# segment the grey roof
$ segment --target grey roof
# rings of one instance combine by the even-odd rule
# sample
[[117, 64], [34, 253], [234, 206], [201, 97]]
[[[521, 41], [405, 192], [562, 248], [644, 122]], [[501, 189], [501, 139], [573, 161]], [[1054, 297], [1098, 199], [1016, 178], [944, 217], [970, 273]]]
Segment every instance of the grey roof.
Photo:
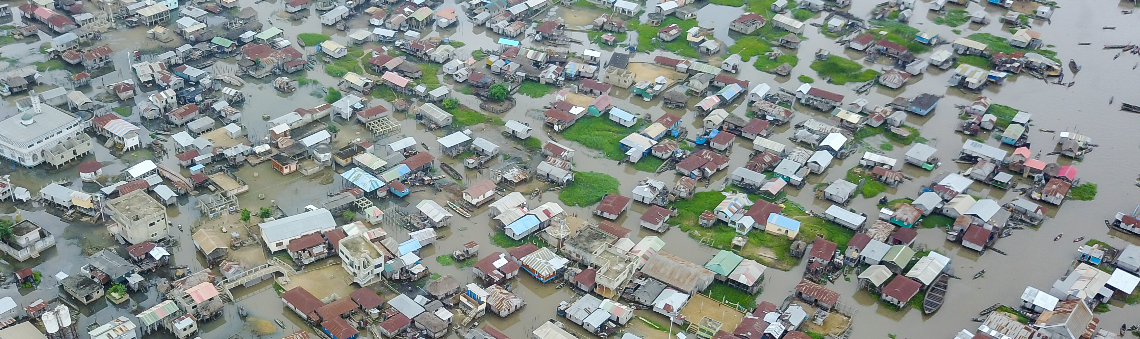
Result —
[[1031, 119], [1031, 114], [1026, 112], [1019, 112], [1013, 117], [1011, 122], [1014, 123], [1023, 125], [1027, 125], [1028, 123]]
[[164, 200], [177, 197], [177, 194], [166, 185], [158, 185], [153, 188], [154, 192], [161, 198]]
[[994, 216], [1001, 208], [997, 201], [990, 199], [982, 199], [977, 202], [967, 210], [966, 214], [970, 215], [974, 215], [984, 220], [988, 220]]
[[918, 143], [913, 146], [906, 152], [905, 157], [917, 159], [923, 161], [927, 160], [935, 154], [937, 150], [930, 146], [922, 143]]
[[1140, 247], [1132, 244], [1128, 244], [1122, 252], [1118, 256], [1116, 260], [1118, 264], [1124, 264], [1131, 267], [1140, 267]]
[[912, 205], [923, 206], [928, 212], [932, 209], [936, 208], [938, 204], [942, 203], [942, 199], [937, 193], [933, 192], [925, 192], [912, 202]]
[[825, 214], [833, 218], [841, 220], [852, 225], [861, 225], [866, 221], [867, 217], [850, 211], [836, 205], [831, 205], [825, 212]]
[[774, 171], [774, 173], [791, 176], [791, 175], [795, 175], [798, 170], [803, 167], [803, 164], [787, 159], [783, 159], [777, 166]]
[[817, 163], [824, 168], [828, 167], [834, 158], [834, 157], [830, 152], [824, 151], [817, 151], [808, 159], [808, 163]]
[[886, 253], [890, 250], [891, 246], [878, 240], [872, 239], [868, 243], [864, 248], [860, 255], [876, 261], [882, 260]]
[[181, 147], [187, 147], [192, 146], [195, 140], [187, 131], [182, 131], [171, 136], [174, 141]]
[[51, 197], [55, 201], [70, 201], [73, 190], [55, 183], [53, 183], [46, 186], [40, 190], [41, 196], [47, 196]]
[[[4, 132], [0, 134], [0, 139], [14, 145], [22, 146], [56, 130], [80, 121], [79, 117], [60, 110], [52, 106], [45, 104], [37, 104], [40, 108], [38, 113], [32, 108], [17, 113], [0, 122], [0, 126], [4, 126]], [[21, 122], [22, 118], [30, 113], [33, 123], [26, 125]]]
[[952, 189], [960, 193], [966, 191], [973, 182], [972, 180], [956, 173], [950, 173], [937, 183], [940, 185], [942, 185]]
[[488, 152], [492, 152], [496, 151], [500, 147], [488, 140], [481, 137], [479, 137], [473, 140], [473, 146], [477, 148]]
[[187, 128], [194, 130], [198, 130], [214, 126], [215, 122], [212, 118], [204, 116], [192, 121], [187, 124]]
[[595, 309], [590, 315], [585, 318], [583, 322], [583, 326], [589, 325], [590, 326], [596, 328], [600, 327], [603, 323], [609, 319], [609, 312], [605, 310], [601, 309]]
[[442, 137], [438, 139], [439, 144], [444, 147], [447, 148], [453, 147], [471, 140], [471, 138], [465, 134], [461, 132], [456, 132], [449, 135]]
[[332, 213], [326, 209], [321, 208], [319, 209], [267, 222], [263, 222], [259, 224], [265, 241], [269, 243], [273, 243], [305, 234], [318, 230], [329, 229], [336, 226], [336, 222], [333, 218]]
[[764, 174], [755, 172], [744, 167], [738, 167], [731, 173], [731, 177], [736, 178], [747, 179], [754, 182], [763, 182], [766, 178]]
[[401, 294], [388, 301], [389, 306], [395, 309], [404, 315], [411, 319], [426, 311], [424, 307], [414, 301], [405, 294]]
[[994, 176], [994, 181], [1001, 182], [1008, 182], [1013, 179], [1013, 175], [1006, 172], [1001, 172]]
[[1033, 212], [1040, 208], [1041, 206], [1027, 199], [1019, 198], [1009, 203], [1012, 205], [1028, 211]]
[[105, 249], [87, 258], [88, 264], [107, 274], [112, 280], [124, 277], [129, 274], [134, 273], [138, 270], [138, 267], [128, 262], [113, 251]]
[[586, 319], [593, 311], [598, 309], [602, 301], [590, 294], [586, 294], [581, 298], [573, 303], [566, 311], [567, 318], [576, 319]]
[[842, 179], [840, 179], [835, 181], [831, 184], [825, 188], [825, 193], [831, 195], [843, 197], [850, 197], [851, 195], [857, 187], [857, 185]]
[[965, 142], [962, 148], [962, 152], [977, 156], [984, 157], [1000, 161], [1006, 158], [1007, 152], [996, 147], [992, 146], [970, 139]]
[[646, 279], [644, 284], [641, 284], [634, 292], [634, 300], [639, 303], [646, 304], [652, 303], [656, 298], [667, 286], [661, 281], [654, 279]]
[[508, 120], [505, 125], [508, 130], [515, 131], [528, 131], [532, 128], [518, 121], [514, 120]]

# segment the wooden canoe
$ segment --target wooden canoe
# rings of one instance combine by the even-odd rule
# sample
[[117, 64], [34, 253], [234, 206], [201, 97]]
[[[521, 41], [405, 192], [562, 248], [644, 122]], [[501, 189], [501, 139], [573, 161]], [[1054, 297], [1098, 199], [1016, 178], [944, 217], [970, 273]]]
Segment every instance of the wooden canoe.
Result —
[[934, 313], [942, 306], [947, 290], [949, 278], [946, 274], [942, 274], [937, 277], [935, 281], [928, 289], [923, 304], [923, 313], [928, 315]]

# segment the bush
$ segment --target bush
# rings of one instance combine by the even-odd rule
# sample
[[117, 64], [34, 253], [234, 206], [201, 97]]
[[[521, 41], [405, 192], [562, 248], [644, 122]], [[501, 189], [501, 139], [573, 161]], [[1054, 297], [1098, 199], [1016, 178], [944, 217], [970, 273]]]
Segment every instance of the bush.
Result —
[[1084, 183], [1080, 185], [1073, 186], [1070, 192], [1070, 198], [1074, 200], [1085, 201], [1090, 201], [1094, 199], [1097, 193], [1097, 185], [1093, 183]]
[[346, 210], [347, 211], [343, 211], [342, 215], [341, 215], [343, 219], [350, 220], [354, 220], [356, 216], [354, 212]]
[[334, 87], [327, 87], [327, 93], [324, 98], [324, 102], [331, 104], [339, 100], [343, 97], [342, 93]]
[[330, 39], [330, 36], [322, 34], [316, 33], [302, 33], [298, 35], [298, 39], [302, 41], [305, 46], [315, 46], [321, 43]]
[[241, 213], [240, 221], [245, 222], [249, 222], [252, 214], [250, 210], [242, 208]]
[[834, 84], [841, 85], [851, 82], [863, 82], [872, 80], [880, 73], [869, 69], [865, 70], [860, 64], [854, 61], [833, 55], [826, 60], [812, 62], [811, 68], [817, 71], [820, 75], [830, 77], [829, 82]]
[[615, 178], [604, 173], [592, 172], [581, 172], [575, 174], [575, 180], [570, 182], [566, 187], [559, 192], [559, 199], [565, 204], [572, 206], [588, 206], [599, 202], [606, 195], [612, 193], [617, 194], [620, 186], [619, 181]]
[[268, 218], [272, 216], [273, 212], [271, 208], [267, 207], [261, 207], [258, 214], [260, 218]]
[[459, 104], [458, 100], [454, 98], [445, 98], [441, 103], [441, 107], [448, 110], [458, 108]]
[[798, 78], [798, 80], [804, 83], [811, 84], [809, 83], [814, 83], [815, 79], [809, 76], [805, 75], [800, 75]]
[[509, 90], [505, 84], [501, 83], [493, 84], [489, 89], [489, 96], [491, 100], [498, 101], [504, 101], [509, 94]]
[[793, 17], [797, 20], [804, 21], [809, 19], [816, 15], [815, 14], [815, 13], [811, 11], [804, 9], [796, 9], [793, 13]]
[[860, 180], [864, 180], [864, 184], [858, 193], [862, 194], [864, 198], [874, 198], [879, 194], [887, 190], [887, 186], [884, 184], [876, 180], [869, 172], [858, 167], [849, 170], [844, 180], [859, 185]]
[[340, 131], [339, 130], [339, 126], [336, 124], [331, 122], [326, 124], [326, 129], [329, 133], [334, 134], [335, 134]]

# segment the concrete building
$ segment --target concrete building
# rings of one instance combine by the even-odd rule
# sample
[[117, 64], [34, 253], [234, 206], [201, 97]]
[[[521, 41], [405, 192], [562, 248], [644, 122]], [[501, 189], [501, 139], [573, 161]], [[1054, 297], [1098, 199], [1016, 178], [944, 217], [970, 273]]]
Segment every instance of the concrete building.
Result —
[[92, 150], [90, 138], [83, 131], [89, 123], [75, 115], [60, 110], [52, 106], [41, 104], [37, 96], [31, 96], [25, 100], [17, 101], [16, 113], [3, 120], [0, 125], [5, 126], [4, 132], [0, 134], [0, 156], [27, 167], [32, 167], [45, 162], [58, 167], [69, 161], [84, 156]]
[[136, 190], [127, 194], [111, 200], [107, 204], [112, 219], [118, 226], [111, 232], [116, 234], [120, 240], [128, 243], [135, 244], [147, 241], [157, 241], [167, 237], [169, 233], [168, 229], [170, 225], [168, 220], [165, 206], [148, 195], [145, 190]]
[[353, 282], [363, 286], [367, 286], [379, 281], [384, 270], [384, 256], [379, 248], [363, 234], [358, 234], [340, 240], [338, 247], [338, 254], [341, 259], [341, 265], [353, 278]]
[[262, 239], [271, 253], [285, 249], [292, 240], [314, 232], [323, 232], [331, 230], [337, 226], [331, 212], [324, 208], [320, 208], [299, 214], [261, 223], [259, 224]]

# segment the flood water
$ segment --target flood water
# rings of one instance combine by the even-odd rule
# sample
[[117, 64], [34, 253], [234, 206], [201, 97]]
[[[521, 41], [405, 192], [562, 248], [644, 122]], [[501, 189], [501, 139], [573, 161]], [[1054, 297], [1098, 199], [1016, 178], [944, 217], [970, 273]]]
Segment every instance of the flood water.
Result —
[[[1058, 233], [1102, 240], [1119, 247], [1138, 238], [1109, 232], [1100, 221], [1140, 204], [1133, 169], [1140, 168], [1140, 140], [1135, 135], [1140, 116], [1120, 111], [1108, 101], [1140, 102], [1137, 57], [1129, 55], [1113, 60], [1116, 51], [1099, 49], [1102, 44], [1127, 44], [1140, 27], [1134, 17], [1120, 13], [1133, 4], [1110, 2], [1065, 2], [1055, 13], [1056, 25], [1038, 20], [1032, 24], [1062, 60], [1073, 58], [1084, 66], [1073, 87], [1055, 86], [1025, 75], [1010, 78], [1003, 86], [990, 86], [981, 93], [996, 102], [1034, 114], [1029, 139], [1034, 155], [1052, 152], [1056, 137], [1037, 130], [1078, 131], [1101, 145], [1081, 162], [1075, 162], [1081, 180], [1100, 184], [1096, 201], [1068, 201], [1060, 208], [1048, 206], [1052, 217], [1036, 230], [1018, 230], [995, 245], [1009, 255], [988, 252], [983, 255], [945, 241], [941, 230], [921, 229], [916, 243], [949, 255], [959, 277], [986, 268], [984, 279], [951, 281], [946, 304], [934, 316], [923, 316], [919, 310], [892, 311], [876, 303], [853, 282], [838, 281], [827, 286], [842, 294], [841, 302], [855, 306], [853, 338], [882, 338], [894, 333], [899, 338], [949, 337], [963, 328], [974, 329], [976, 312], [995, 303], [1015, 304], [1027, 284], [1044, 290], [1067, 271], [1076, 254], [1077, 243], [1050, 240]], [[58, 245], [37, 259], [0, 266], [4, 274], [31, 266], [44, 273], [45, 283], [35, 290], [16, 289], [12, 284], [0, 290], [0, 296], [14, 296], [21, 305], [62, 292], [52, 277], [59, 271], [73, 273], [84, 250], [116, 246], [101, 224], [68, 224], [57, 218], [58, 212], [41, 206], [3, 204], [2, 213], [16, 213], [43, 226], [58, 237]], [[958, 122], [955, 105], [967, 104], [977, 96], [944, 86], [951, 73], [930, 68], [925, 75], [915, 77], [899, 92], [877, 87], [864, 96], [873, 106], [888, 103], [897, 96], [912, 97], [923, 92], [944, 95], [935, 112], [925, 117], [909, 116], [907, 123], [920, 130], [942, 159], [954, 159], [966, 137], [953, 131]], [[251, 185], [251, 191], [240, 196], [241, 206], [253, 210], [274, 202], [287, 213], [296, 213], [346, 185], [337, 175], [328, 180], [328, 170], [309, 178], [295, 174], [283, 177], [266, 164], [244, 167], [236, 173]], [[503, 319], [490, 315], [480, 319], [514, 338], [524, 338], [545, 319], [553, 318], [558, 302], [574, 296], [568, 287], [560, 290], [522, 275], [513, 286], [528, 303], [522, 311]], [[265, 80], [248, 80], [242, 90], [250, 99], [242, 106], [243, 122], [252, 140], [267, 135], [262, 115], [277, 117], [298, 108], [310, 108], [323, 102], [311, 93], [316, 86], [303, 87], [291, 95], [278, 94]], [[442, 240], [422, 251], [423, 261], [433, 272], [455, 275], [463, 283], [474, 280], [470, 270], [442, 266], [434, 260], [473, 239], [481, 243], [481, 256], [500, 250], [489, 242], [490, 219], [481, 209], [471, 220], [457, 218]], [[800, 61], [790, 77], [775, 77], [743, 65], [739, 78], [794, 90], [799, 75], [819, 76], [808, 67], [813, 53], [820, 48], [859, 61], [863, 53], [847, 50], [809, 25], [799, 51]], [[600, 157], [597, 152], [564, 140], [561, 136], [540, 129], [533, 132], [540, 140], [553, 139], [576, 148], [575, 170], [607, 173], [621, 180], [621, 192], [627, 195], [641, 178], [654, 177], [672, 185], [677, 176], [671, 172], [655, 176]], [[105, 34], [101, 43], [116, 49], [115, 71], [92, 83], [89, 93], [129, 76], [129, 51], [171, 49], [182, 42], [164, 45], [146, 38], [145, 27]], [[288, 319], [291, 324], [271, 337], [308, 327], [282, 305], [267, 282], [234, 293], [255, 317]], [[281, 3], [243, 0], [242, 5], [256, 9], [261, 22], [284, 29], [286, 38], [305, 32], [322, 32], [347, 45], [346, 33], [319, 25], [316, 12], [301, 23], [281, 18]], [[382, 144], [409, 135], [432, 146], [432, 154], [459, 169], [458, 160], [441, 156], [434, 141], [443, 131], [427, 131], [400, 113], [401, 135], [377, 141], [357, 124], [337, 121], [342, 127], [333, 146], [338, 148], [357, 138]], [[36, 191], [51, 181], [66, 181], [91, 193], [99, 187], [78, 182], [74, 164], [59, 170], [15, 168], [4, 160], [0, 174], [11, 175], [14, 184]], [[131, 296], [138, 306], [108, 304], [105, 297], [82, 309], [81, 327], [135, 314], [162, 300], [154, 291]], [[463, 20], [451, 28], [425, 30], [423, 35], [446, 37], [467, 43], [457, 55], [465, 55], [478, 48], [495, 48], [496, 34]], [[858, 159], [835, 162], [825, 174], [809, 176], [804, 192], [789, 191], [789, 199], [819, 212], [831, 204], [814, 199], [809, 187], [842, 178]], [[660, 235], [667, 243], [665, 250], [701, 265], [717, 252], [675, 229]], [[757, 301], [781, 302], [794, 288], [804, 269], [802, 264], [789, 271], [767, 270], [765, 288]], [[888, 191], [888, 198], [915, 197], [934, 175], [966, 168], [947, 160], [931, 173], [908, 166], [905, 173], [916, 178]], [[250, 338], [249, 329], [236, 314], [236, 306], [230, 304], [221, 318], [202, 325], [202, 338], [227, 338], [237, 333]], [[730, 44], [733, 38], [726, 25], [744, 10], [708, 4], [697, 14], [702, 26], [716, 26], [716, 37]], [[180, 245], [172, 250], [175, 265], [188, 265], [193, 272], [205, 266], [188, 233], [171, 230]], [[118, 158], [100, 146], [91, 158], [105, 163], [104, 173], [113, 174], [153, 155], [146, 151], [131, 152]], [[618, 107], [655, 118], [665, 112], [658, 99], [647, 103], [619, 89], [613, 92]], [[4, 62], [30, 63], [43, 60], [37, 49], [41, 42], [0, 45]], [[518, 107], [502, 116], [540, 126], [543, 122], [525, 111], [551, 103], [553, 95], [535, 99], [517, 94]], [[173, 223], [191, 225], [201, 216], [195, 208], [199, 197], [183, 197], [169, 212]], [[500, 135], [498, 127], [474, 126], [474, 133], [499, 144], [510, 155], [538, 160]], [[947, 41], [955, 38], [952, 28], [933, 24], [922, 1], [910, 26], [940, 34]], [[1124, 322], [1135, 322], [1136, 305], [1098, 315], [1102, 328], [1112, 329]], [[388, 198], [394, 205], [409, 206], [423, 199], [452, 200], [456, 197], [428, 188], [403, 199]], [[637, 204], [619, 220], [637, 238], [657, 234], [638, 228], [637, 221], [645, 207]], [[587, 26], [597, 13], [561, 8], [557, 13], [573, 26]], [[1008, 28], [992, 22], [986, 26], [969, 24], [959, 27], [962, 37], [979, 31], [1009, 37]], [[1015, 195], [974, 183], [971, 195], [990, 195], [1004, 204]], [[728, 170], [745, 164], [751, 145], [738, 139]], [[878, 199], [857, 198], [849, 207], [874, 216]], [[817, 82], [816, 86], [845, 95], [847, 103], [858, 97], [849, 87]], [[328, 87], [339, 81], [328, 76], [319, 67], [304, 75]], [[810, 117], [826, 119], [829, 115], [799, 106], [795, 123]], [[986, 10], [994, 22], [1005, 11], [972, 3], [966, 11]], [[871, 2], [855, 2], [849, 11], [863, 17], [875, 4]], [[785, 126], [770, 138], [787, 144], [792, 131]], [[590, 208], [566, 207], [568, 213], [591, 219]], [[452, 91], [465, 106], [477, 107], [478, 99]], [[546, 192], [530, 203], [557, 201], [557, 192]], [[692, 111], [670, 110], [690, 122], [700, 121]], [[901, 159], [907, 148], [896, 144], [886, 155]], [[464, 183], [473, 183], [486, 175], [466, 170]], [[407, 240], [406, 231], [387, 225], [390, 236]], [[633, 62], [651, 62], [658, 53], [633, 55]], [[349, 32], [368, 26], [360, 15], [351, 22]], [[6, 98], [0, 109], [11, 115], [15, 98]], [[169, 155], [155, 160], [176, 168], [178, 161]], [[706, 189], [721, 189], [725, 171]], [[231, 59], [219, 62], [214, 72], [233, 67]], [[1068, 160], [1042, 155], [1040, 160], [1069, 164]], [[662, 324], [666, 321], [652, 312], [638, 311]], [[49, 79], [60, 79], [66, 72], [44, 72]], [[744, 116], [745, 107], [737, 104], [732, 113]], [[138, 114], [125, 118], [140, 125]], [[584, 31], [571, 34], [585, 41]], [[394, 292], [381, 288], [387, 300]], [[454, 0], [442, 5], [459, 8]], [[38, 92], [55, 87], [41, 84]], [[1102, 30], [1101, 26], [1116, 26], [1117, 30]], [[821, 15], [807, 22], [822, 23]], [[518, 188], [528, 193], [535, 185]], [[317, 53], [312, 46], [303, 52]]]

